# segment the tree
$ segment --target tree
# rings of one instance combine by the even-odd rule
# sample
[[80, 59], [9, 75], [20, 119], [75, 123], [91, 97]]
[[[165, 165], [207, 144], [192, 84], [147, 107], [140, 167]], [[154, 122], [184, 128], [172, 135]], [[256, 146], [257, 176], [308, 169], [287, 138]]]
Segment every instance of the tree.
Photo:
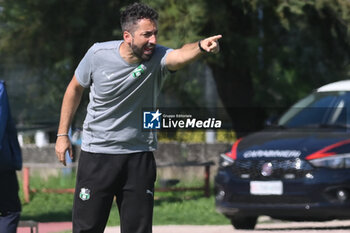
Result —
[[[10, 83], [11, 93], [16, 93], [12, 100], [17, 120], [21, 123], [34, 123], [40, 121], [58, 122], [60, 105], [65, 88], [71, 78], [75, 68], [89, 47], [95, 42], [122, 38], [119, 19], [120, 9], [133, 1], [115, 1], [111, 0], [97, 1], [92, 0], [80, 2], [68, 0], [31, 0], [19, 1], [3, 0], [0, 4], [3, 10], [0, 14], [0, 21], [3, 22], [0, 28], [0, 64], [2, 64], [2, 77]], [[162, 35], [160, 39], [161, 43], [173, 47], [178, 47], [185, 42], [198, 39], [198, 24], [202, 23], [205, 16], [202, 10], [203, 1], [197, 0], [191, 2], [179, 4], [173, 1], [148, 1], [160, 12], [161, 18], [160, 30]], [[194, 106], [197, 98], [201, 93], [201, 89], [196, 80], [188, 79], [188, 75], [200, 69], [202, 65], [198, 64], [189, 69], [177, 72], [176, 77], [168, 80], [165, 84], [165, 93], [177, 97], [178, 102], [186, 106]], [[79, 111], [80, 115], [75, 118], [81, 124], [85, 111]], [[19, 89], [15, 86], [25, 86]], [[178, 19], [185, 19], [187, 23]], [[185, 89], [177, 88], [181, 85]]]
[[113, 1], [105, 0], [101, 1], [45, 0], [26, 0], [20, 1], [2, 0], [0, 4], [2, 8], [0, 15], [0, 22], [2, 22], [0, 29], [0, 62], [3, 67], [2, 71], [3, 79], [7, 80], [11, 87], [22, 86], [21, 90], [17, 90], [22, 99], [14, 104], [14, 108], [18, 111], [16, 115], [19, 122], [47, 121], [58, 122], [61, 101], [66, 87], [73, 74], [74, 69], [89, 47], [95, 42], [109, 40], [113, 38], [121, 38], [119, 27], [119, 10], [121, 6], [128, 3], [128, 1]]
[[[167, 1], [161, 0], [146, 0], [145, 3], [148, 4], [158, 11], [159, 15], [159, 43], [172, 48], [178, 48], [187, 43], [197, 41], [202, 38], [200, 33], [208, 19], [206, 16], [206, 6], [204, 0], [190, 0], [186, 1], [174, 0]], [[164, 83], [161, 94], [161, 97], [167, 96], [168, 98], [160, 98], [160, 105], [165, 106], [178, 107], [178, 106], [191, 108], [200, 106], [204, 107], [203, 100], [204, 85], [200, 82], [203, 82], [204, 64], [202, 59], [200, 61], [190, 65], [178, 71], [169, 78]]]
[[[197, 104], [196, 99], [202, 93], [201, 84], [197, 80], [188, 78], [199, 74], [204, 61], [213, 71], [220, 97], [232, 119], [233, 125], [239, 136], [262, 127], [263, 120], [274, 111], [278, 114], [284, 109], [316, 87], [329, 82], [347, 78], [349, 71], [349, 31], [347, 26], [350, 22], [350, 2], [342, 0], [297, 0], [293, 1], [277, 0], [224, 0], [220, 1], [202, 0], [181, 1], [177, 0], [144, 0], [160, 12], [159, 43], [176, 48], [187, 42], [192, 42], [209, 35], [222, 34], [220, 54], [208, 57], [193, 66], [177, 73], [175, 78], [169, 79], [165, 84], [166, 93], [176, 96], [183, 106]], [[27, 97], [16, 102], [40, 111], [20, 111], [19, 120], [48, 119], [57, 122], [61, 100], [65, 88], [70, 79], [77, 64], [93, 42], [121, 38], [119, 23], [119, 9], [132, 1], [105, 0], [101, 1], [45, 0], [25, 0], [21, 1], [1, 0], [0, 5], [0, 55], [0, 74], [15, 77], [20, 81], [17, 86], [26, 85], [26, 88], [15, 88]]]
[[[235, 128], [239, 132], [239, 136], [262, 126], [262, 121], [268, 114], [267, 110], [283, 109], [318, 86], [333, 81], [346, 78], [349, 71], [349, 38], [347, 26], [350, 14], [348, 1], [310, 1], [254, 0], [250, 1], [238, 0], [219, 2], [207, 1], [208, 9], [212, 9], [204, 33], [213, 32], [221, 32], [224, 36], [222, 40], [222, 52], [220, 57], [209, 61], [214, 73], [221, 98], [228, 109]], [[239, 107], [244, 107], [242, 111]]]

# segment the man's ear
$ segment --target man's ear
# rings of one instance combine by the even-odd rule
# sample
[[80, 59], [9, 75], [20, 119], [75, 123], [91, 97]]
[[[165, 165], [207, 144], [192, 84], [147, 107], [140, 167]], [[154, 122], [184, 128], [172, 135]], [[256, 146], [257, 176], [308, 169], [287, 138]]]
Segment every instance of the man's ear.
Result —
[[132, 41], [132, 36], [130, 32], [126, 31], [124, 31], [123, 34], [124, 41], [127, 43], [131, 43]]

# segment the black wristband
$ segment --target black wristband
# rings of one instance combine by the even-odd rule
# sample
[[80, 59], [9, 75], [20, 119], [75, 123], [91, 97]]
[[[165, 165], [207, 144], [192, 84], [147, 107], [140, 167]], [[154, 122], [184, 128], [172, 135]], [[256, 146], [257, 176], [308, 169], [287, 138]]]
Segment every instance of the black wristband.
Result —
[[207, 51], [203, 49], [201, 45], [201, 41], [203, 40], [199, 40], [198, 45], [199, 48], [201, 52], [205, 52]]

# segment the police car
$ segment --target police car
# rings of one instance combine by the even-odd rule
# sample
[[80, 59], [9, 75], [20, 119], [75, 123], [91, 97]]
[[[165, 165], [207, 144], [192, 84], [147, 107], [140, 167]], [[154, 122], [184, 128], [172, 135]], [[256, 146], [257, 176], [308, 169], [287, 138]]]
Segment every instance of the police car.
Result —
[[278, 119], [275, 126], [237, 140], [233, 145], [231, 151], [220, 155], [220, 166], [215, 181], [216, 209], [230, 219], [234, 227], [238, 229], [254, 229], [258, 217], [263, 215], [278, 219], [301, 221], [309, 220], [318, 221], [337, 219], [350, 219], [350, 79], [329, 84], [321, 87], [295, 104]]

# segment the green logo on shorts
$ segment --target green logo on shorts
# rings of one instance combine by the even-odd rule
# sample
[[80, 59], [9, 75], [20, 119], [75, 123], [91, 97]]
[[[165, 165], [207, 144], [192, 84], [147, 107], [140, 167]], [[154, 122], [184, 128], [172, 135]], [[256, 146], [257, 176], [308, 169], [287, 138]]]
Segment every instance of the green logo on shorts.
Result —
[[137, 78], [141, 76], [143, 72], [144, 73], [146, 69], [146, 67], [142, 64], [140, 65], [135, 69], [134, 70], [132, 73], [132, 76], [135, 78]]
[[90, 190], [86, 188], [82, 188], [80, 192], [79, 196], [81, 200], [85, 201], [90, 199]]

